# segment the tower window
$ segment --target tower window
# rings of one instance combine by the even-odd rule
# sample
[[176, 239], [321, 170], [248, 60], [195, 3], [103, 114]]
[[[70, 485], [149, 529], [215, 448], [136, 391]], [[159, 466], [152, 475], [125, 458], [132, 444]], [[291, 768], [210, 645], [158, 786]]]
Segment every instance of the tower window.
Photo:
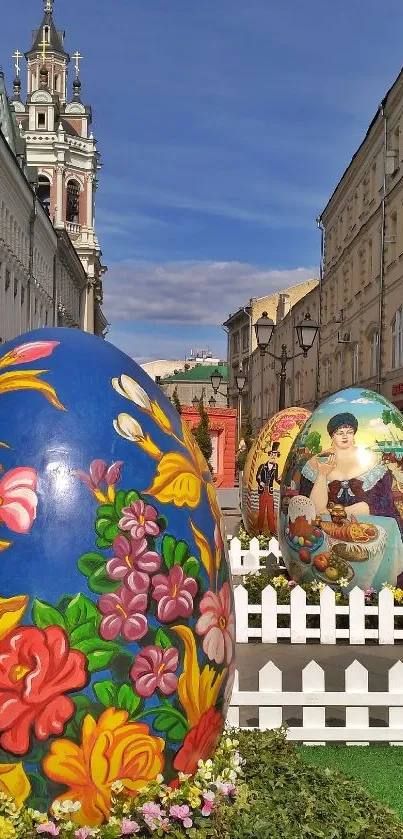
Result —
[[55, 91], [60, 92], [60, 88], [59, 81], [60, 77], [56, 74], [54, 77], [54, 87]]
[[78, 224], [79, 222], [79, 206], [80, 190], [79, 185], [76, 181], [70, 180], [67, 185], [66, 219], [67, 222]]
[[44, 28], [44, 40], [49, 43], [49, 28], [50, 27], [46, 26]]
[[39, 175], [38, 179], [37, 194], [38, 200], [40, 201], [48, 216], [50, 216], [50, 182], [48, 178], [43, 175]]
[[38, 112], [37, 115], [37, 128], [45, 128], [46, 126], [46, 114], [43, 112]]

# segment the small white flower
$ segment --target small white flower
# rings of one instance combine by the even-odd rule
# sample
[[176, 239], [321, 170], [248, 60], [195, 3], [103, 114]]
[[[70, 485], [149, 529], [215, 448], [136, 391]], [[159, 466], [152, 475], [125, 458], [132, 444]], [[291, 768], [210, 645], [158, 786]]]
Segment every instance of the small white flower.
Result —
[[129, 376], [123, 374], [118, 378], [112, 378], [112, 386], [118, 394], [128, 399], [137, 405], [142, 409], [147, 411], [151, 411], [151, 402], [147, 394], [134, 379]]
[[123, 782], [119, 780], [112, 782], [111, 788], [112, 792], [116, 793], [120, 793], [123, 791], [124, 787]]
[[341, 588], [344, 588], [348, 586], [349, 582], [347, 578], [344, 577], [340, 577], [338, 583]]

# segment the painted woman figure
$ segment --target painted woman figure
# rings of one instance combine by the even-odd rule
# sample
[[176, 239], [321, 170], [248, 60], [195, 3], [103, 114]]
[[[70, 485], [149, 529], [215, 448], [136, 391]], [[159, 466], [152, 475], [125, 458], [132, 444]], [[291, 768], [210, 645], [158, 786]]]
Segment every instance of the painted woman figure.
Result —
[[350, 413], [340, 413], [329, 419], [327, 430], [331, 439], [331, 448], [310, 459], [303, 468], [300, 489], [301, 494], [311, 498], [315, 506], [317, 514], [325, 513], [330, 503], [343, 505], [352, 515], [363, 515], [384, 516], [394, 518], [403, 537], [403, 524], [392, 495], [392, 483], [393, 477], [388, 467], [382, 460], [382, 455], [356, 446], [355, 440], [358, 424], [356, 417]]

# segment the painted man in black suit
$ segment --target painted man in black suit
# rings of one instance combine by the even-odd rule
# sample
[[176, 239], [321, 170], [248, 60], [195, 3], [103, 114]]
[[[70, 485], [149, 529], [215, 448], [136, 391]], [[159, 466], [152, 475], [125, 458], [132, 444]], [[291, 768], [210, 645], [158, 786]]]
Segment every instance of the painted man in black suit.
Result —
[[279, 483], [280, 479], [278, 472], [278, 459], [280, 455], [279, 448], [279, 442], [273, 442], [267, 461], [259, 466], [256, 474], [256, 478], [258, 486], [259, 502], [258, 529], [260, 533], [264, 533], [265, 521], [266, 517], [268, 528], [271, 534], [275, 533], [277, 529], [276, 524], [276, 518], [274, 508], [274, 482]]

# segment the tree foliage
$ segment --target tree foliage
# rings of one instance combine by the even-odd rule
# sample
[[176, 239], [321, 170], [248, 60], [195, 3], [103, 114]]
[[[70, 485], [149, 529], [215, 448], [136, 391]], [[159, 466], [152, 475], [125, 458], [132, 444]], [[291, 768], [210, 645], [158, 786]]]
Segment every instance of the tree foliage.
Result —
[[182, 408], [178, 393], [176, 385], [175, 388], [173, 392], [171, 400], [179, 415], [183, 414], [182, 413]]
[[203, 396], [200, 398], [198, 409], [200, 419], [198, 424], [192, 431], [194, 436], [205, 459], [211, 468], [210, 460], [212, 453], [212, 443], [209, 431], [209, 418], [204, 406]]

